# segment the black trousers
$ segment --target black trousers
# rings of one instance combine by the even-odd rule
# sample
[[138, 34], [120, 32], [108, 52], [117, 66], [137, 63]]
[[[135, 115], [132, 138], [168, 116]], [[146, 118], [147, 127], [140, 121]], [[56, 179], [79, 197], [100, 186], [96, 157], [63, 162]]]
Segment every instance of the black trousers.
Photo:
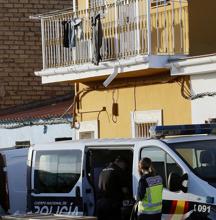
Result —
[[160, 213], [158, 214], [154, 214], [150, 215], [144, 214], [139, 215], [137, 219], [140, 220], [161, 220], [161, 218], [162, 214]]
[[116, 201], [108, 198], [102, 198], [97, 201], [96, 213], [97, 219], [98, 220], [121, 220], [121, 202]]

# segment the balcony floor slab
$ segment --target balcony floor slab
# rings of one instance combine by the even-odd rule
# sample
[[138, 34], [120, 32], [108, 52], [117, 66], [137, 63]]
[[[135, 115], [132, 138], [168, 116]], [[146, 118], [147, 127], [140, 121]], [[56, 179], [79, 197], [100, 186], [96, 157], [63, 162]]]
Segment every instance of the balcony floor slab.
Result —
[[43, 84], [56, 82], [67, 81], [81, 82], [99, 80], [104, 80], [109, 77], [113, 78], [118, 77], [129, 77], [132, 73], [134, 78], [134, 72], [141, 70], [146, 70], [154, 68], [167, 68], [167, 64], [169, 56], [165, 56], [159, 55], [155, 56], [151, 55], [145, 55], [141, 56], [136, 56], [119, 60], [110, 61], [106, 62], [101, 62], [98, 66], [91, 64], [93, 63], [88, 63], [80, 65], [76, 65], [65, 67], [51, 68], [35, 72], [35, 75], [42, 77], [42, 82]]

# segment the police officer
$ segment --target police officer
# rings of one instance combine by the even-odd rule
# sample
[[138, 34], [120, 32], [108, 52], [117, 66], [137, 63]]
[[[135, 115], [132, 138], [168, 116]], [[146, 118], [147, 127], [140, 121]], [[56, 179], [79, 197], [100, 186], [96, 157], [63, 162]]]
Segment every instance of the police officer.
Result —
[[99, 176], [99, 185], [100, 194], [101, 192], [100, 198], [97, 202], [97, 208], [96, 213], [98, 220], [120, 220], [121, 218], [121, 211], [122, 203], [125, 198], [128, 194], [127, 179], [125, 171], [126, 167], [126, 162], [123, 158], [119, 156], [111, 163], [105, 168], [102, 170]]
[[139, 181], [138, 188], [137, 196], [138, 202], [138, 210], [137, 214], [138, 216], [138, 220], [151, 220], [151, 219], [155, 220], [159, 220], [161, 219], [162, 211], [162, 191], [163, 189], [162, 180], [161, 176], [157, 175], [155, 175], [155, 173], [154, 169], [152, 165], [151, 159], [147, 158], [142, 158], [144, 159], [141, 159], [138, 166], [138, 170], [140, 174], [141, 177]]

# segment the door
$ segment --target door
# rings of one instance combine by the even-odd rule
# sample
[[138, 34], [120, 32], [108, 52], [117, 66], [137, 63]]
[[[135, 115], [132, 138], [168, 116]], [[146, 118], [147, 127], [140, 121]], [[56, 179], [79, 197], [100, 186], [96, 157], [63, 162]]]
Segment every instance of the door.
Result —
[[27, 169], [26, 162], [27, 158], [28, 148], [24, 148], [22, 149], [14, 149], [6, 151], [5, 151], [7, 170], [7, 182], [9, 195], [10, 207], [10, 213], [20, 212], [21, 213], [25, 213], [26, 211], [26, 195], [27, 191], [26, 186], [26, 175]]
[[[147, 157], [151, 159], [154, 168], [157, 175], [159, 175], [162, 177], [164, 189], [163, 192], [163, 215], [164, 219], [172, 218], [174, 216], [181, 219], [187, 211], [187, 207], [188, 203], [185, 201], [188, 201], [188, 194], [180, 190], [170, 190], [169, 180], [170, 176], [174, 174], [180, 176], [178, 177], [183, 177], [184, 172], [183, 166], [180, 165], [179, 161], [177, 162], [174, 152], [172, 152], [163, 144], [157, 144], [159, 145], [152, 144], [152, 145], [148, 144], [145, 146], [141, 146], [137, 152], [136, 150], [137, 156], [137, 163], [141, 158]], [[139, 180], [139, 176], [137, 179], [137, 181]], [[138, 176], [137, 172], [136, 176]]]
[[46, 214], [53, 213], [58, 214], [79, 215], [83, 214], [82, 182], [82, 163], [83, 151], [82, 146], [79, 147], [71, 146], [72, 149], [59, 148], [56, 150], [41, 150], [33, 151], [32, 155], [31, 178], [31, 196], [30, 200], [31, 206], [31, 210], [36, 213], [42, 213]]
[[[86, 214], [91, 216], [96, 214], [96, 206], [97, 200], [101, 197], [101, 193], [98, 186], [100, 172], [105, 168], [119, 156], [125, 159], [127, 165], [124, 171], [127, 178], [125, 178], [125, 184], [129, 190], [129, 194], [128, 197], [132, 199], [132, 169], [133, 153], [132, 146], [126, 146], [124, 149], [124, 146], [119, 147], [117, 146], [111, 147], [113, 146], [99, 146], [97, 147], [89, 147], [86, 149], [85, 156], [84, 164], [83, 191]], [[129, 204], [128, 207], [123, 207], [130, 209]]]
[[3, 214], [9, 210], [9, 203], [7, 185], [7, 176], [5, 162], [4, 157], [0, 152], [0, 215]]

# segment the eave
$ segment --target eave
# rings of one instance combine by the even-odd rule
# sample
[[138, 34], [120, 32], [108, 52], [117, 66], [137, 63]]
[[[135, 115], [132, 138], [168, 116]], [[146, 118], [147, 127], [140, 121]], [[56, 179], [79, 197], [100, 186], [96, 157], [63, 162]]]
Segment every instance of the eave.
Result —
[[200, 74], [215, 73], [216, 71], [216, 54], [208, 54], [210, 55], [198, 56], [181, 59], [177, 61], [174, 61], [169, 63], [171, 74], [173, 76], [178, 76], [191, 75]]

